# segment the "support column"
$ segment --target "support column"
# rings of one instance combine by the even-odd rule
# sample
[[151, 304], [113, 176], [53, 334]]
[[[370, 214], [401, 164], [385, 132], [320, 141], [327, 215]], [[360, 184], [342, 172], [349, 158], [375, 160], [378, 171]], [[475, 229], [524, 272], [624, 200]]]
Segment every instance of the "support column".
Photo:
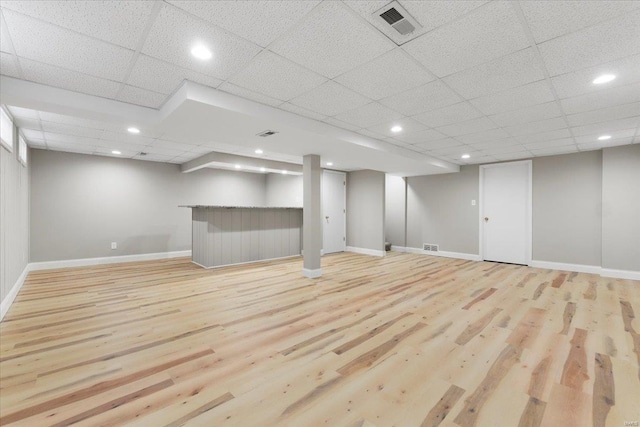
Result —
[[316, 278], [321, 276], [322, 223], [321, 218], [321, 164], [319, 155], [305, 155], [303, 158], [303, 195], [304, 199], [303, 204], [303, 276], [310, 278]]

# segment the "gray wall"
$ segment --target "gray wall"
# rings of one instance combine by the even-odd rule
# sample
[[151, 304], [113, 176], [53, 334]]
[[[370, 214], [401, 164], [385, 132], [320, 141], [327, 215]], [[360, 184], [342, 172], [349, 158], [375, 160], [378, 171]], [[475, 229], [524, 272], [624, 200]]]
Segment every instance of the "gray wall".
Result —
[[24, 166], [19, 161], [17, 156], [18, 150], [18, 143], [14, 140], [14, 151], [11, 153], [3, 147], [0, 147], [0, 301], [3, 301], [15, 284], [29, 262], [29, 171], [30, 156], [33, 151], [28, 151], [28, 166]]
[[[241, 172], [205, 169], [186, 174], [181, 173], [178, 165], [39, 150], [31, 150], [31, 261], [36, 262], [187, 250], [191, 249], [191, 210], [177, 205], [196, 204], [258, 206], [265, 206], [265, 175]], [[110, 250], [111, 241], [117, 242], [118, 250]]]
[[366, 170], [347, 173], [347, 237], [347, 245], [352, 247], [384, 251], [385, 209], [385, 174], [381, 172]]
[[471, 200], [478, 200], [479, 184], [479, 167], [475, 165], [461, 167], [458, 173], [413, 177], [408, 178], [407, 185], [407, 247], [422, 249], [424, 243], [439, 244], [439, 250], [444, 251], [471, 254], [478, 254], [479, 238], [478, 204], [471, 206]]
[[602, 215], [602, 267], [611, 269], [640, 271], [640, 145], [635, 145], [610, 148], [603, 150]]
[[266, 177], [266, 193], [265, 206], [274, 207], [302, 207], [303, 203], [303, 177], [299, 175], [268, 174]]
[[602, 221], [601, 214], [602, 192], [602, 151], [591, 151], [582, 153], [537, 158], [533, 159], [533, 260], [599, 266], [601, 261], [601, 229]]
[[405, 231], [406, 220], [405, 216], [406, 210], [406, 183], [405, 178], [391, 175], [386, 175], [385, 186], [385, 238], [387, 242], [391, 242], [393, 246], [398, 246], [403, 247], [406, 245], [405, 236]]

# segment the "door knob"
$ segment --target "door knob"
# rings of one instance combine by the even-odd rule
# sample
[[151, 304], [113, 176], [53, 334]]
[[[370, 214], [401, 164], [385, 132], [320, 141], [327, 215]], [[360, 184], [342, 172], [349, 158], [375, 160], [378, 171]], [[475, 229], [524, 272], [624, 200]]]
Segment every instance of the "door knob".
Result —
[[489, 221], [489, 217], [484, 217], [484, 221], [487, 222]]
[[325, 216], [327, 223], [329, 222], [329, 216], [327, 216], [329, 215]]

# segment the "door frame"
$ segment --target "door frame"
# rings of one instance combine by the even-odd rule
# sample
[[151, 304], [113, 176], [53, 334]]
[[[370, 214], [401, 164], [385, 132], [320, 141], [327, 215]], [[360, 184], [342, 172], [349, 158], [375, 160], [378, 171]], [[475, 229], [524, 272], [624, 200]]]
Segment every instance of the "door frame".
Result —
[[480, 165], [479, 172], [479, 199], [478, 210], [479, 214], [478, 218], [479, 230], [479, 256], [481, 261], [484, 261], [484, 234], [483, 230], [484, 204], [484, 185], [485, 169], [494, 168], [523, 164], [527, 166], [528, 173], [527, 176], [528, 183], [527, 188], [527, 205], [526, 212], [527, 216], [526, 225], [526, 256], [525, 260], [526, 264], [530, 266], [532, 261], [532, 214], [533, 208], [532, 203], [533, 185], [532, 180], [533, 176], [532, 171], [532, 160], [519, 161]]
[[[339, 175], [343, 177], [344, 187], [344, 197], [343, 204], [344, 208], [343, 217], [344, 217], [343, 242], [342, 252], [346, 252], [346, 211], [347, 191], [346, 187], [347, 173], [335, 170], [323, 169], [323, 178], [325, 173], [330, 173], [335, 175]], [[322, 179], [322, 187], [321, 191], [323, 196], [322, 202], [324, 203], [324, 179]], [[323, 235], [322, 253], [324, 256], [324, 221], [323, 222], [323, 231], [322, 229]], [[324, 218], [324, 206], [322, 206], [322, 216], [324, 220]]]

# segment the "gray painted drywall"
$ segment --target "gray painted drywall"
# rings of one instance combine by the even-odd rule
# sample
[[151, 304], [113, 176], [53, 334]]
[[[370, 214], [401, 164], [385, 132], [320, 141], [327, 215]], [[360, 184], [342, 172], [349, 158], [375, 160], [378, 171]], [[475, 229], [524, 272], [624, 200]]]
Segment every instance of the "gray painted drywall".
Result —
[[386, 174], [385, 183], [385, 240], [395, 246], [405, 247], [405, 231], [406, 220], [405, 216], [406, 208], [406, 183], [405, 178]]
[[273, 207], [302, 207], [303, 203], [303, 177], [298, 175], [268, 174], [266, 177], [266, 206]]
[[619, 270], [640, 271], [640, 144], [628, 146], [607, 148], [603, 150], [602, 215], [602, 268]]
[[591, 151], [582, 153], [537, 158], [533, 158], [533, 260], [599, 266], [601, 261], [601, 229], [602, 221], [601, 214], [602, 192], [602, 151]]
[[385, 209], [385, 173], [369, 170], [363, 170], [347, 173], [347, 246], [380, 251], [384, 251]]
[[470, 254], [478, 254], [479, 240], [478, 204], [472, 206], [470, 201], [478, 199], [479, 187], [479, 167], [475, 165], [461, 167], [458, 173], [413, 177], [407, 178], [407, 242], [406, 247], [422, 249], [423, 243], [438, 244], [441, 251], [455, 252]]
[[[31, 261], [35, 262], [188, 250], [191, 248], [191, 210], [177, 205], [201, 204], [214, 205], [265, 206], [265, 175], [241, 172], [205, 169], [186, 174], [181, 173], [178, 165], [40, 150], [31, 150]], [[111, 241], [117, 242], [118, 250], [110, 250]]]
[[29, 261], [29, 177], [30, 159], [32, 150], [28, 151], [28, 161], [25, 167], [17, 158], [18, 142], [14, 141], [14, 149], [12, 153], [0, 146], [0, 301], [4, 301], [7, 296], [23, 272]]
[[303, 258], [304, 275], [310, 277], [317, 277], [321, 266], [322, 235], [321, 210], [321, 181], [322, 173], [320, 155], [305, 155], [303, 158]]

